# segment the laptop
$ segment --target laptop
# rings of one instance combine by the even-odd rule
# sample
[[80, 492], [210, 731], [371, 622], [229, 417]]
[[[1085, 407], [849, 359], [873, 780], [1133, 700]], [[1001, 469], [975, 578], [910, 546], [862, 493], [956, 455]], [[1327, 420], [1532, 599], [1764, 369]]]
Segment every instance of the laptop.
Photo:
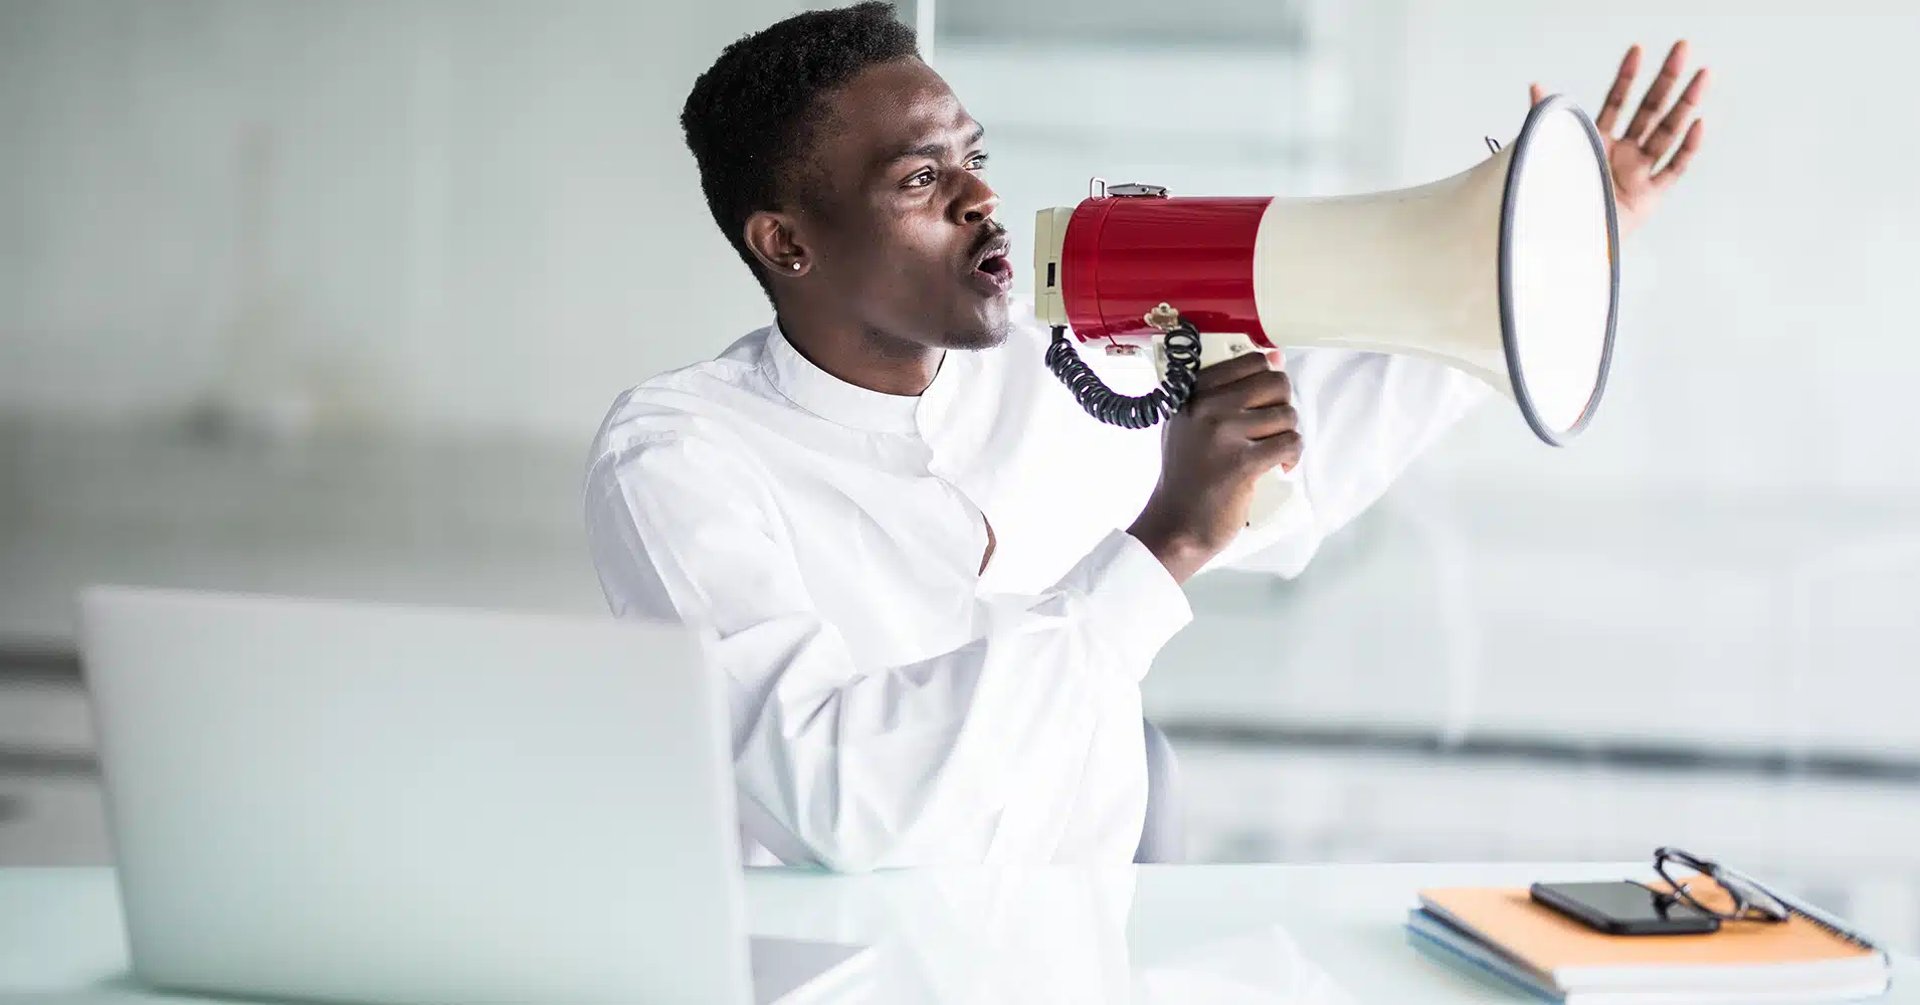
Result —
[[463, 610], [102, 587], [80, 596], [83, 671], [92, 697], [134, 977], [157, 988], [257, 997], [405, 1003], [802, 1002], [862, 987], [869, 971], [866, 947], [754, 938], [750, 954], [722, 698], [693, 638], [680, 627]]

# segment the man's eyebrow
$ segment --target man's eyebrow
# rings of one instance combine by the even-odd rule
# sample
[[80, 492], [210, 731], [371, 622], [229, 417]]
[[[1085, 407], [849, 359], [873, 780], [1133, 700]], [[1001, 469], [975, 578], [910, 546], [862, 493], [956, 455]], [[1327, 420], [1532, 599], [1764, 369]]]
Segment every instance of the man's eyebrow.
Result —
[[[947, 152], [950, 146], [940, 141], [932, 141], [912, 147], [900, 150], [884, 158], [881, 163], [886, 164], [913, 157], [935, 157]], [[971, 146], [979, 141], [984, 135], [984, 125], [977, 123], [961, 145]]]

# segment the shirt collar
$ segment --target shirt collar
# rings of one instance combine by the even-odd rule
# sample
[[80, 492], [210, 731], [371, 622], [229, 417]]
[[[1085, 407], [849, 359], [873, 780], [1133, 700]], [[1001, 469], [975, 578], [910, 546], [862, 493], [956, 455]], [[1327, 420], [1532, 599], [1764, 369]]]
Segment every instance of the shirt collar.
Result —
[[762, 366], [776, 390], [807, 411], [841, 425], [873, 432], [913, 434], [921, 431], [924, 425], [936, 425], [953, 396], [953, 387], [959, 380], [966, 353], [946, 352], [934, 379], [923, 395], [893, 395], [860, 387], [837, 378], [808, 361], [788, 340], [776, 322], [769, 326]]

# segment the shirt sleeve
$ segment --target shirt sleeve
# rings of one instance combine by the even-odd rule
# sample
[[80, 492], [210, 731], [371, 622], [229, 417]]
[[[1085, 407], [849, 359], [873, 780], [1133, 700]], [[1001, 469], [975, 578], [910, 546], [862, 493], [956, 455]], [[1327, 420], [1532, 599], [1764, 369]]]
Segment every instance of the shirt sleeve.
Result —
[[1304, 498], [1299, 514], [1276, 523], [1269, 533], [1248, 532], [1212, 565], [1295, 577], [1304, 569], [1323, 541], [1378, 500], [1408, 464], [1477, 404], [1492, 396], [1492, 390], [1474, 377], [1433, 361], [1408, 356], [1330, 349], [1303, 349], [1286, 351], [1304, 445], [1297, 483]]
[[1182, 590], [1144, 545], [1122, 531], [1110, 536], [1044, 594], [976, 601], [973, 639], [949, 651], [899, 667], [859, 667], [837, 626], [822, 617], [803, 577], [775, 499], [758, 470], [724, 447], [682, 435], [639, 441], [598, 458], [589, 475], [586, 502], [595, 563], [616, 615], [678, 619], [701, 630], [730, 685], [735, 767], [743, 824], [752, 837], [787, 862], [816, 862], [844, 872], [899, 865], [1020, 860], [1070, 828], [1083, 829], [1088, 791], [1118, 793], [1107, 805], [1118, 846], [1131, 851], [1144, 814], [1146, 786], [1137, 684], [1157, 650], [1192, 617]]

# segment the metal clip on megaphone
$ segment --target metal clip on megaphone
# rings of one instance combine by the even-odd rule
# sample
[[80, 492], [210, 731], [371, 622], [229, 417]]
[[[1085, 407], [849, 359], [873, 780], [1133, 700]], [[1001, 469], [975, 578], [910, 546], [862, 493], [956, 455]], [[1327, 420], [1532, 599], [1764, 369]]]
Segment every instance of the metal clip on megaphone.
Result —
[[[1415, 188], [1333, 198], [1169, 197], [1164, 187], [1101, 183], [1079, 205], [1039, 211], [1035, 239], [1036, 309], [1055, 334], [1046, 363], [1095, 418], [1131, 429], [1155, 426], [1184, 405], [1199, 368], [1248, 352], [1317, 345], [1432, 358], [1477, 377], [1513, 400], [1531, 429], [1547, 444], [1562, 446], [1587, 426], [1606, 388], [1618, 306], [1618, 232], [1611, 180], [1600, 136], [1586, 113], [1557, 94], [1533, 106], [1515, 140], [1467, 172]], [[1079, 357], [1068, 331], [1078, 340], [1151, 346], [1161, 377], [1160, 386], [1141, 396], [1112, 391]], [[1286, 519], [1293, 478], [1275, 471], [1257, 487], [1249, 527]]]

